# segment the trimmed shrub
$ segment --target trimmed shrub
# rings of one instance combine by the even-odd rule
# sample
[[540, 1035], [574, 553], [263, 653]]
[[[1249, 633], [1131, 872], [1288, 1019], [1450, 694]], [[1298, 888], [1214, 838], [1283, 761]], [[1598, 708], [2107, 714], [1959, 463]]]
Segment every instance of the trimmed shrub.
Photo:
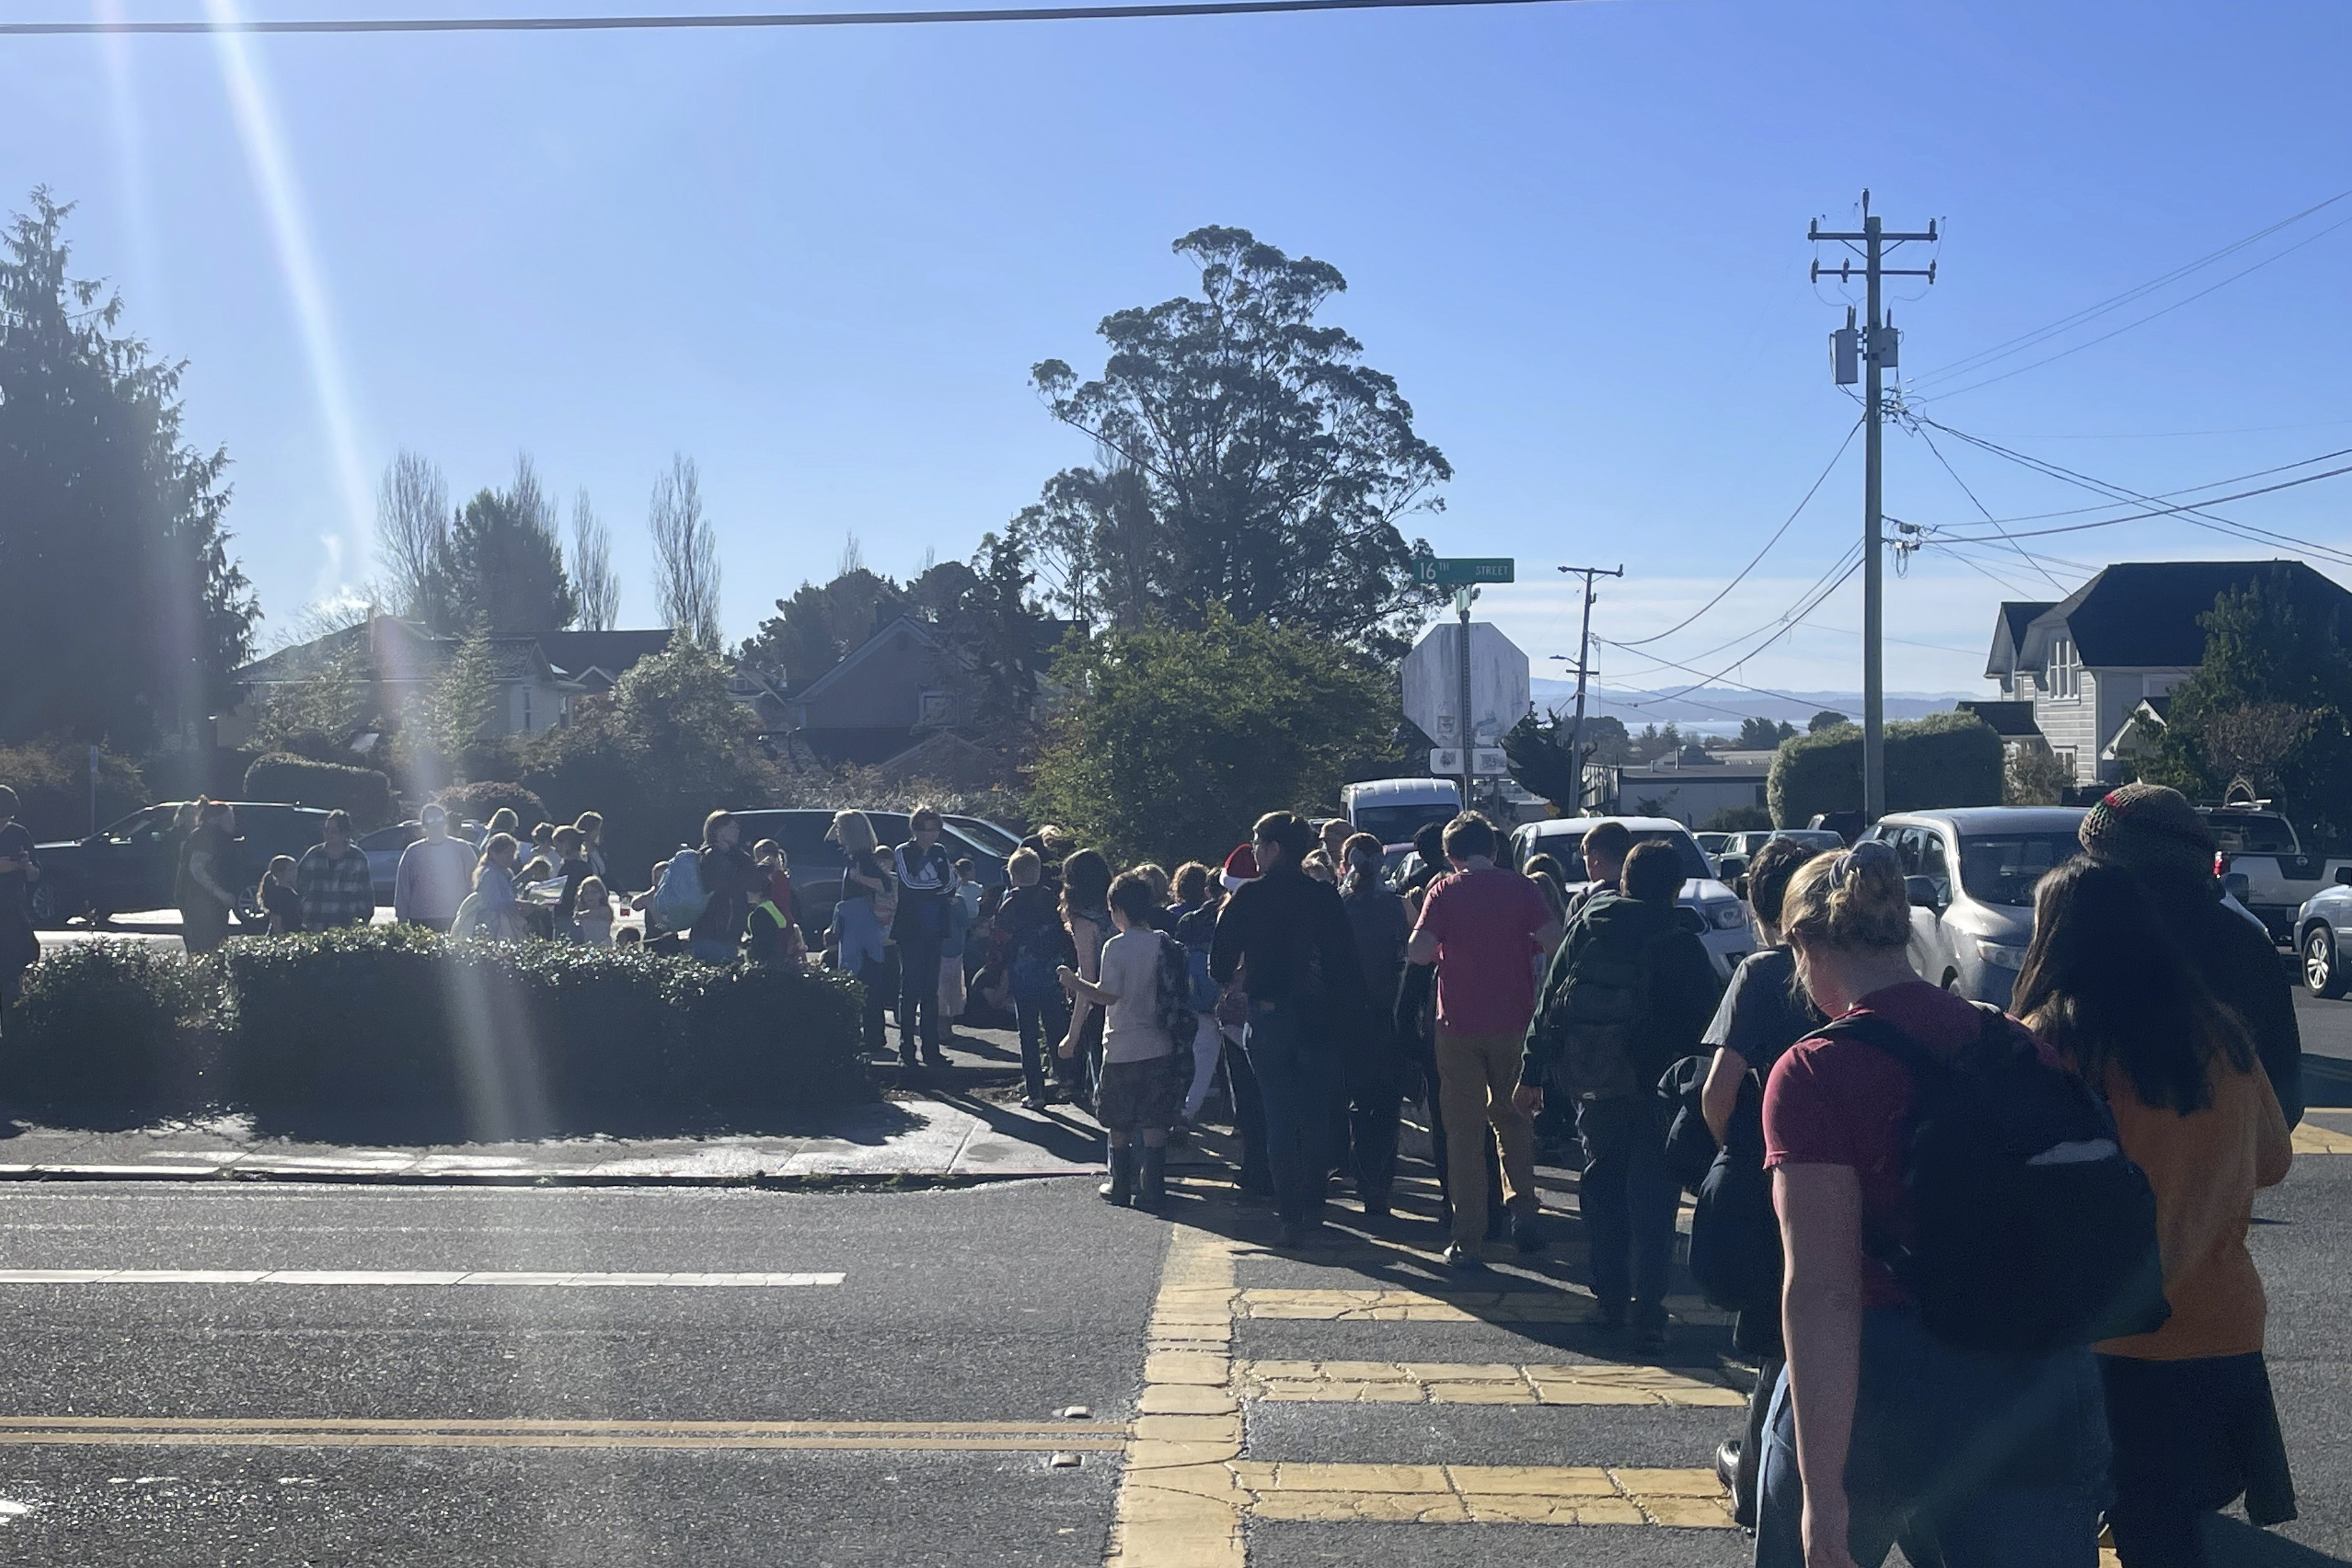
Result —
[[115, 1128], [140, 1125], [163, 1115], [190, 1113], [223, 1097], [214, 1061], [223, 999], [220, 971], [215, 960], [191, 960], [142, 942], [94, 941], [55, 946], [25, 974], [22, 999], [0, 1041], [0, 1092], [11, 1106], [39, 1121], [77, 1126]]
[[432, 800], [444, 807], [454, 820], [485, 822], [500, 808], [513, 809], [526, 835], [540, 821], [552, 821], [540, 795], [518, 783], [490, 780], [450, 787], [436, 793]]
[[[92, 831], [88, 745], [63, 737], [53, 737], [0, 748], [0, 782], [16, 789], [20, 799], [19, 818], [37, 840], [78, 838]], [[99, 757], [98, 825], [101, 827], [147, 804], [152, 799], [139, 768], [120, 754], [101, 747]]]
[[[1955, 712], [1891, 722], [1885, 728], [1886, 808], [1889, 812], [2001, 804], [2005, 759], [2001, 737], [1977, 716]], [[1861, 810], [1863, 732], [1858, 726], [1838, 725], [1784, 741], [1777, 750], [1767, 784], [1772, 823], [1781, 827], [1802, 826], [1816, 813]]]
[[352, 817], [355, 831], [364, 832], [392, 821], [394, 805], [389, 779], [378, 770], [310, 760], [281, 753], [262, 756], [247, 768], [243, 785], [247, 799], [262, 801], [278, 801], [316, 808], [345, 810]]
[[863, 1067], [855, 983], [827, 972], [719, 969], [648, 954], [559, 944], [456, 941], [412, 927], [374, 927], [231, 946], [224, 956], [236, 1022], [226, 1060], [234, 1096], [266, 1131], [316, 1136], [446, 1143], [597, 1133], [629, 1135], [802, 1125], [810, 1113], [874, 1097]]

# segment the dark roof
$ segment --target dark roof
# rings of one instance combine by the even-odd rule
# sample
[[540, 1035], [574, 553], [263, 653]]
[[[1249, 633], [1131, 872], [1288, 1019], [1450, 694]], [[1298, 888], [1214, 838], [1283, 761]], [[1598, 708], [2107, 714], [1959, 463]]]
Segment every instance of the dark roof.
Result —
[[1958, 711], [1975, 714], [2005, 738], [2038, 738], [2042, 735], [2033, 718], [2033, 703], [2026, 701], [1962, 700], [1956, 705]]
[[538, 639], [549, 661], [561, 671], [574, 675], [593, 667], [616, 678], [640, 659], [665, 652], [673, 637], [669, 629], [649, 630], [569, 630], [547, 633]]
[[2223, 592], [2240, 591], [2273, 573], [2284, 574], [2291, 601], [2324, 616], [2352, 605], [2352, 593], [2298, 560], [2118, 563], [2104, 569], [2073, 596], [2037, 617], [2018, 651], [2018, 664], [2032, 667], [2046, 662], [2048, 640], [2062, 630], [2074, 643], [2082, 664], [2094, 667], [2190, 668], [2201, 662], [2207, 635], [2200, 622]]
[[1987, 678], [1997, 678], [2008, 674], [2016, 667], [2018, 652], [2024, 642], [2028, 628], [2036, 618], [2054, 607], [2054, 601], [2003, 601], [2000, 607], [1994, 640], [1986, 672]]

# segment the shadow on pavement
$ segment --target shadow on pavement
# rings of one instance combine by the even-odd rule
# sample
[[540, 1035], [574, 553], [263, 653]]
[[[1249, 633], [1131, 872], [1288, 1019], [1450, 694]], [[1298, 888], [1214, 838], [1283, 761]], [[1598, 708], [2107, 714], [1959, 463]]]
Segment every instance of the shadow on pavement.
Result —
[[2303, 1095], [2307, 1105], [2319, 1108], [2352, 1107], [2352, 1060], [2306, 1053], [2302, 1057]]
[[2222, 1516], [2208, 1519], [2205, 1530], [2206, 1544], [2213, 1568], [2343, 1568], [2347, 1560], [2323, 1553], [2233, 1518]]

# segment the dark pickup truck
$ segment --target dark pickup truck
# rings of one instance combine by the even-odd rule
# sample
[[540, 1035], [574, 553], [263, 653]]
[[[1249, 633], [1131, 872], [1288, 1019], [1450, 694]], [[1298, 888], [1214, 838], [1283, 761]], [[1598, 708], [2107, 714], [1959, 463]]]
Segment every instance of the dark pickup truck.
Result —
[[[98, 925], [112, 915], [173, 907], [183, 835], [174, 830], [181, 803], [172, 801], [145, 808], [82, 840], [37, 844], [40, 876], [30, 890], [36, 925], [55, 927], [80, 915]], [[237, 833], [227, 886], [239, 895], [238, 919], [256, 925], [263, 918], [253, 896], [268, 860], [279, 854], [298, 856], [322, 841], [326, 810], [270, 802], [232, 802]]]

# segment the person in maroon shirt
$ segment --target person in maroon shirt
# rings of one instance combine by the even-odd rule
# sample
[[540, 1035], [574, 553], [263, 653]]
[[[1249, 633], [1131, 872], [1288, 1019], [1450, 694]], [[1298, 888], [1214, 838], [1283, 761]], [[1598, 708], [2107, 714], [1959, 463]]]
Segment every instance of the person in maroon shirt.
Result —
[[1542, 1247], [1539, 1197], [1534, 1180], [1531, 1117], [1515, 1103], [1526, 1032], [1535, 1009], [1535, 960], [1559, 945], [1562, 927], [1530, 880], [1492, 864], [1497, 835], [1484, 816], [1467, 812], [1445, 828], [1443, 849], [1454, 872], [1431, 883], [1407, 950], [1410, 964], [1436, 964], [1437, 1033], [1435, 1053], [1448, 1147], [1452, 1227], [1445, 1260], [1452, 1267], [1480, 1271], [1487, 1216], [1484, 1148], [1489, 1124], [1501, 1154], [1503, 1183], [1515, 1241], [1523, 1252]]
[[[2036, 1357], [1968, 1350], [1929, 1334], [1895, 1277], [1875, 1255], [1914, 1235], [1902, 1182], [1914, 1082], [1895, 1057], [1859, 1039], [1811, 1036], [1789, 1049], [1773, 1067], [1764, 1096], [1764, 1134], [1787, 1260], [1782, 1304], [1787, 1364], [1773, 1401], [1759, 1485], [1757, 1568], [1876, 1568], [1899, 1539], [1908, 1561], [1960, 1568], [2094, 1568], [2098, 1500], [2109, 1453], [2098, 1375], [2087, 1347]], [[1809, 862], [1790, 881], [1782, 919], [1801, 981], [1825, 1017], [1874, 1014], [1934, 1054], [1948, 1057], [1979, 1038], [1985, 1021], [1977, 1008], [1921, 980], [1907, 958], [1911, 911], [1900, 865], [1889, 846], [1871, 841]]]

